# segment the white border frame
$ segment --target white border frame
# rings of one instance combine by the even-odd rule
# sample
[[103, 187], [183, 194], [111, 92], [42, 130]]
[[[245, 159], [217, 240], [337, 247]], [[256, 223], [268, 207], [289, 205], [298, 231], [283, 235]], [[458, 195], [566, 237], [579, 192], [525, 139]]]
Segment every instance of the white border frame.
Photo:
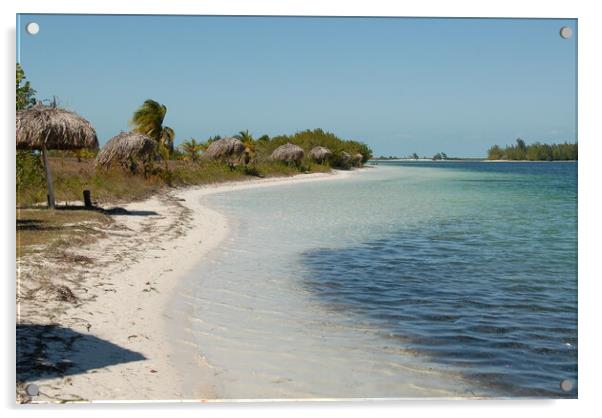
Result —
[[[495, 3], [471, 0], [432, 0], [397, 2], [381, 0], [360, 1], [352, 0], [221, 0], [83, 0], [23, 0], [19, 2], [1, 3], [3, 32], [3, 96], [1, 116], [4, 133], [2, 140], [2, 210], [3, 233], [2, 250], [5, 316], [2, 325], [3, 344], [2, 395], [10, 416], [18, 410], [50, 416], [69, 413], [112, 414], [123, 417], [133, 409], [144, 410], [151, 416], [164, 415], [168, 407], [186, 416], [198, 413], [229, 416], [240, 413], [252, 416], [281, 416], [283, 412], [293, 416], [342, 414], [353, 417], [377, 413], [386, 416], [399, 416], [404, 413], [469, 417], [474, 416], [506, 417], [517, 413], [542, 414], [549, 416], [576, 417], [594, 410], [599, 384], [600, 362], [597, 358], [600, 345], [600, 272], [596, 262], [601, 250], [598, 240], [601, 230], [600, 180], [601, 132], [596, 123], [600, 118], [600, 80], [602, 69], [600, 63], [599, 42], [602, 38], [602, 23], [592, 1], [543, 1], [509, 0]], [[541, 401], [405, 401], [313, 403], [229, 404], [195, 405], [187, 404], [149, 404], [41, 406], [14, 404], [15, 360], [14, 344], [15, 294], [14, 248], [15, 190], [14, 150], [11, 139], [14, 135], [14, 74], [16, 13], [169, 14], [262, 15], [381, 16], [474, 17], [523, 17], [578, 18], [579, 32], [579, 131], [580, 146], [579, 182], [579, 400]]]

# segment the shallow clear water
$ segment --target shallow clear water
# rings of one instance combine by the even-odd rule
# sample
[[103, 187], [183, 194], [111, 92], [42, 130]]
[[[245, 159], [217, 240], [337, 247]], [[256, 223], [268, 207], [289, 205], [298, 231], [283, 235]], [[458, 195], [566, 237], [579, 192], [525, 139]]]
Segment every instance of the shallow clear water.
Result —
[[346, 179], [253, 189], [208, 196], [207, 203], [228, 215], [233, 228], [228, 242], [198, 266], [191, 279], [196, 285], [190, 297], [194, 310], [192, 330], [200, 350], [215, 368], [222, 398], [489, 396], [576, 396], [576, 388], [566, 393], [559, 388], [561, 379], [577, 380], [577, 165], [573, 163], [411, 163], [380, 163], [377, 168], [357, 173]]

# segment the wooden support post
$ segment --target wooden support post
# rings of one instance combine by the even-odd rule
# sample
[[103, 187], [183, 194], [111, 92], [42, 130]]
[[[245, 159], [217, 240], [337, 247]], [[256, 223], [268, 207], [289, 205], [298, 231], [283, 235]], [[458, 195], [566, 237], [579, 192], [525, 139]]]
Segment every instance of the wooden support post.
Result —
[[55, 200], [53, 186], [52, 178], [49, 164], [47, 156], [47, 152], [45, 147], [42, 147], [42, 155], [45, 168], [45, 173], [46, 177], [48, 194], [47, 195], [48, 207], [51, 209], [55, 209]]
[[83, 192], [84, 204], [86, 208], [92, 208], [93, 204], [92, 206], [91, 194], [90, 190], [84, 190]]

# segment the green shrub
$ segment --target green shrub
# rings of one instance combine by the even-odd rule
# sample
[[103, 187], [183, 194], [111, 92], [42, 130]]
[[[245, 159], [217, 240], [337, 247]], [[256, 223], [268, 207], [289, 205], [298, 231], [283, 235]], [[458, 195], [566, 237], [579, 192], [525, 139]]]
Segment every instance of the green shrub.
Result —
[[352, 140], [345, 140], [338, 137], [334, 134], [326, 132], [321, 129], [299, 131], [292, 135], [281, 135], [260, 141], [256, 141], [257, 160], [267, 161], [274, 150], [283, 144], [290, 143], [300, 146], [304, 150], [306, 157], [303, 164], [307, 167], [308, 155], [311, 149], [316, 146], [323, 146], [330, 149], [334, 155], [330, 162], [324, 163], [335, 168], [349, 169], [351, 164], [344, 164], [340, 158], [340, 153], [344, 151], [348, 153], [352, 156], [359, 153], [363, 155], [362, 164], [368, 161], [372, 156], [372, 151], [366, 144]]
[[17, 202], [24, 199], [29, 200], [44, 201], [46, 194], [46, 186], [44, 170], [40, 155], [32, 151], [24, 151], [18, 150], [16, 156], [16, 182]]

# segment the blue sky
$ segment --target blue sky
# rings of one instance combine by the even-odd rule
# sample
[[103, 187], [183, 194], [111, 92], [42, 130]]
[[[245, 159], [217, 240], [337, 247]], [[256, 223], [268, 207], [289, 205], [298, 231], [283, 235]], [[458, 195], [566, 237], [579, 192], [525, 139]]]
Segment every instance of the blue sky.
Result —
[[[176, 131], [176, 144], [191, 137], [202, 141], [214, 134], [231, 135], [247, 128], [253, 135], [290, 133], [309, 128], [322, 128], [343, 137], [367, 142], [377, 155], [407, 155], [414, 152], [429, 156], [441, 151], [453, 156], [483, 156], [492, 144], [509, 144], [519, 135], [529, 142], [539, 141], [554, 142], [576, 140], [576, 20], [246, 17], [44, 15], [21, 15], [18, 19], [18, 57], [40, 100], [57, 96], [61, 106], [77, 111], [95, 126], [101, 144], [128, 127], [131, 114], [148, 97], [169, 107], [165, 123]], [[40, 25], [40, 32], [33, 37], [25, 32], [25, 25], [33, 20]], [[559, 36], [560, 26], [572, 26], [574, 37], [566, 40]]]

